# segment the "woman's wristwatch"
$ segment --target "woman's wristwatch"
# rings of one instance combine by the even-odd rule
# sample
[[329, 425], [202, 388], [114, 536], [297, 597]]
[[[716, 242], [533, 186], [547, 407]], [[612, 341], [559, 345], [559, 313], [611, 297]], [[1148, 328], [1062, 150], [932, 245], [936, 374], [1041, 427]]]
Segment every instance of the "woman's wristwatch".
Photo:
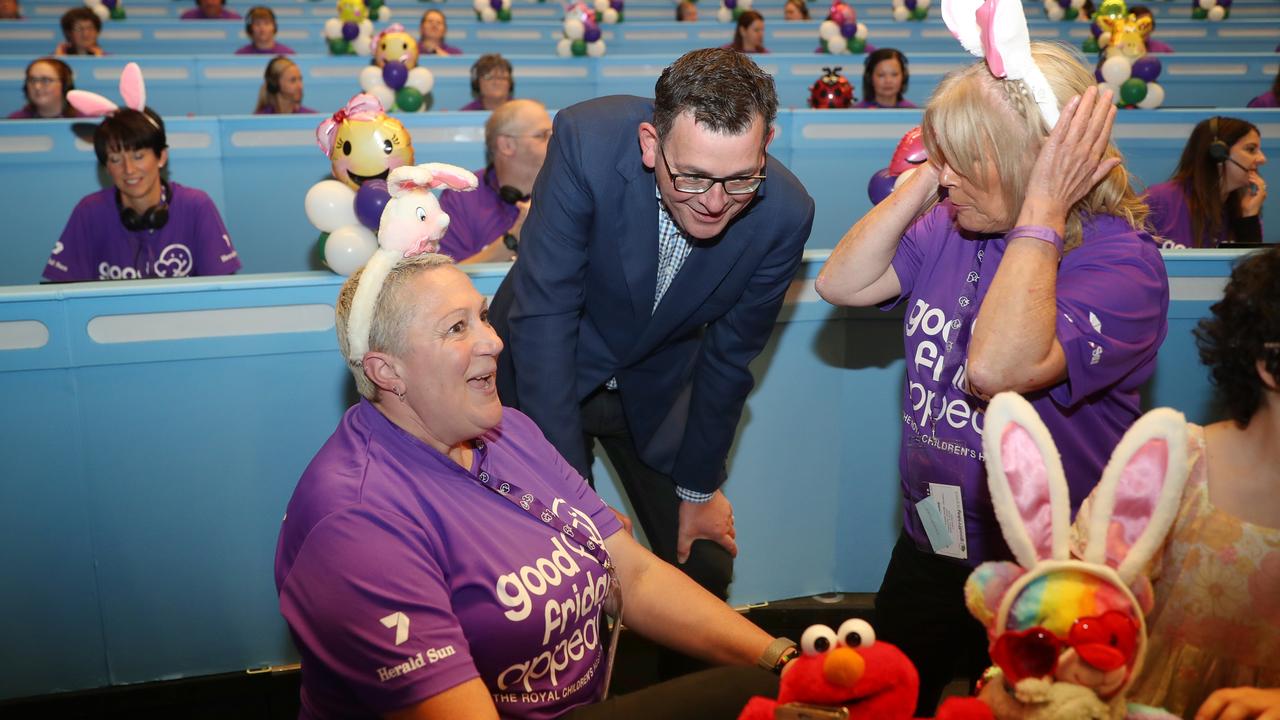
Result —
[[765, 649], [756, 664], [760, 668], [780, 674], [784, 666], [799, 654], [795, 642], [787, 638], [775, 638]]

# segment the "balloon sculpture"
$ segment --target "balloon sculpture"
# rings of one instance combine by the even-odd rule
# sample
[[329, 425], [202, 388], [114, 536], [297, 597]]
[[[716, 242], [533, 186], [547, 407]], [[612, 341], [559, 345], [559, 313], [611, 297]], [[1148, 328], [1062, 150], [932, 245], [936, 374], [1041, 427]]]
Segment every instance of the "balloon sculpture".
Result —
[[1220, 21], [1229, 18], [1232, 0], [1192, 0], [1192, 6], [1191, 17], [1198, 20], [1207, 19], [1211, 21]]
[[333, 178], [320, 181], [309, 189], [303, 202], [309, 222], [321, 231], [319, 246], [326, 265], [336, 273], [346, 275], [363, 266], [379, 245], [375, 235], [383, 209], [390, 198], [387, 179], [391, 171], [402, 166], [413, 165], [414, 153], [409, 134], [399, 121], [385, 114], [379, 101], [371, 94], [359, 94], [317, 127], [317, 143], [330, 159]]
[[558, 42], [556, 51], [560, 57], [580, 56], [602, 57], [606, 49], [599, 23], [614, 24], [622, 21], [622, 17], [624, 5], [622, 0], [595, 0], [594, 10], [583, 2], [577, 2], [567, 8], [563, 24], [563, 36]]
[[1073, 21], [1079, 18], [1081, 9], [1084, 7], [1086, 0], [1044, 0], [1044, 5], [1047, 17], [1051, 20], [1056, 21]]
[[511, 21], [511, 0], [474, 0], [473, 6], [478, 21], [485, 22], [492, 22], [496, 21], [507, 22]]
[[721, 5], [717, 12], [717, 18], [719, 22], [725, 23], [736, 21], [739, 15], [744, 12], [752, 9], [752, 0], [721, 0]]
[[1154, 55], [1146, 52], [1146, 40], [1152, 29], [1151, 19], [1128, 14], [1122, 0], [1106, 0], [1093, 20], [1099, 37], [1086, 40], [1084, 46], [1085, 51], [1102, 49], [1103, 55], [1095, 74], [1099, 82], [1103, 83], [1113, 91], [1117, 104], [1121, 106], [1148, 109], [1158, 108], [1163, 102], [1165, 94], [1163, 88], [1155, 81], [1162, 69], [1161, 61]]
[[126, 13], [123, 4], [123, 0], [84, 0], [84, 4], [98, 16], [102, 21], [111, 20], [122, 20], [126, 19]]
[[[820, 24], [819, 31], [822, 51], [834, 54], [865, 53], [868, 32], [867, 26], [857, 21], [857, 14], [853, 7], [841, 0], [834, 0], [826, 20]], [[914, 0], [918, 2], [928, 2], [928, 0]]]
[[909, 20], [916, 21], [922, 21], [926, 19], [928, 15], [928, 9], [931, 4], [930, 0], [892, 0], [893, 8], [893, 19], [900, 22]]
[[360, 85], [363, 90], [377, 98], [381, 105], [389, 111], [413, 112], [428, 109], [431, 103], [428, 99], [434, 84], [434, 77], [428, 69], [417, 66], [418, 54], [417, 40], [400, 24], [395, 22], [372, 39], [373, 64], [360, 72]]
[[873, 174], [868, 184], [868, 196], [873, 204], [878, 204], [886, 198], [899, 186], [909, 178], [916, 168], [928, 161], [927, 152], [923, 142], [921, 127], [914, 127], [903, 136], [895, 150], [889, 166], [880, 170]]
[[833, 68], [823, 67], [823, 74], [811, 87], [808, 103], [810, 108], [819, 109], [846, 109], [852, 107], [855, 99], [853, 87], [845, 76], [839, 72], [843, 69], [838, 66]]
[[373, 34], [372, 16], [384, 22], [390, 19], [391, 11], [379, 0], [370, 0], [370, 4], [366, 4], [365, 0], [337, 0], [336, 8], [337, 16], [326, 21], [323, 30], [323, 36], [328, 42], [330, 53], [336, 55], [348, 55], [352, 54], [367, 56], [372, 52], [371, 41]]

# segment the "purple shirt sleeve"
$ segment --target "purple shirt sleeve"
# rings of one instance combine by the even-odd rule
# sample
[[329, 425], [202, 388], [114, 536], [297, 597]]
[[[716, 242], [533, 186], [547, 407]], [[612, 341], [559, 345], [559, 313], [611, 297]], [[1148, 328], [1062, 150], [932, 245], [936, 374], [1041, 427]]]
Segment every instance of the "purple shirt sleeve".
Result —
[[922, 265], [923, 252], [936, 244], [950, 228], [949, 205], [940, 203], [909, 226], [899, 244], [891, 263], [900, 284], [900, 295], [882, 305], [882, 309], [890, 309], [909, 296], [914, 288], [916, 277]]

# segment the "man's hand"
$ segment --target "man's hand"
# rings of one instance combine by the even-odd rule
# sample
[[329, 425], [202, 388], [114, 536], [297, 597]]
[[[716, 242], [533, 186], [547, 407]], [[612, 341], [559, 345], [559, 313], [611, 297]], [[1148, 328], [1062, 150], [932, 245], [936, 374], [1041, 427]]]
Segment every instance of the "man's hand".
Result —
[[708, 539], [721, 545], [735, 558], [738, 553], [732, 506], [722, 492], [717, 490], [707, 503], [680, 502], [677, 547], [677, 561], [682, 564], [688, 560], [693, 541], [697, 539]]
[[1204, 702], [1195, 716], [1195, 720], [1280, 720], [1280, 689], [1263, 689], [1248, 687], [1218, 689]]

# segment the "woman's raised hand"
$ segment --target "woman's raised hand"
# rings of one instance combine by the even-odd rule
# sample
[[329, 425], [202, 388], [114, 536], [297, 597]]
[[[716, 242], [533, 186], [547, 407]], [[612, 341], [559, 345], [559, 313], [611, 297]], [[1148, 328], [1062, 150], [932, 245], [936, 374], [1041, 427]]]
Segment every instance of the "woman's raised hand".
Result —
[[1121, 163], [1119, 158], [1102, 158], [1109, 144], [1116, 111], [1111, 91], [1095, 86], [1069, 101], [1062, 111], [1058, 122], [1043, 145], [1032, 170], [1026, 193], [1023, 211], [1032, 210], [1035, 216], [1019, 220], [1036, 224], [1057, 225], [1064, 221], [1071, 207], [1081, 200], [1113, 169]]

